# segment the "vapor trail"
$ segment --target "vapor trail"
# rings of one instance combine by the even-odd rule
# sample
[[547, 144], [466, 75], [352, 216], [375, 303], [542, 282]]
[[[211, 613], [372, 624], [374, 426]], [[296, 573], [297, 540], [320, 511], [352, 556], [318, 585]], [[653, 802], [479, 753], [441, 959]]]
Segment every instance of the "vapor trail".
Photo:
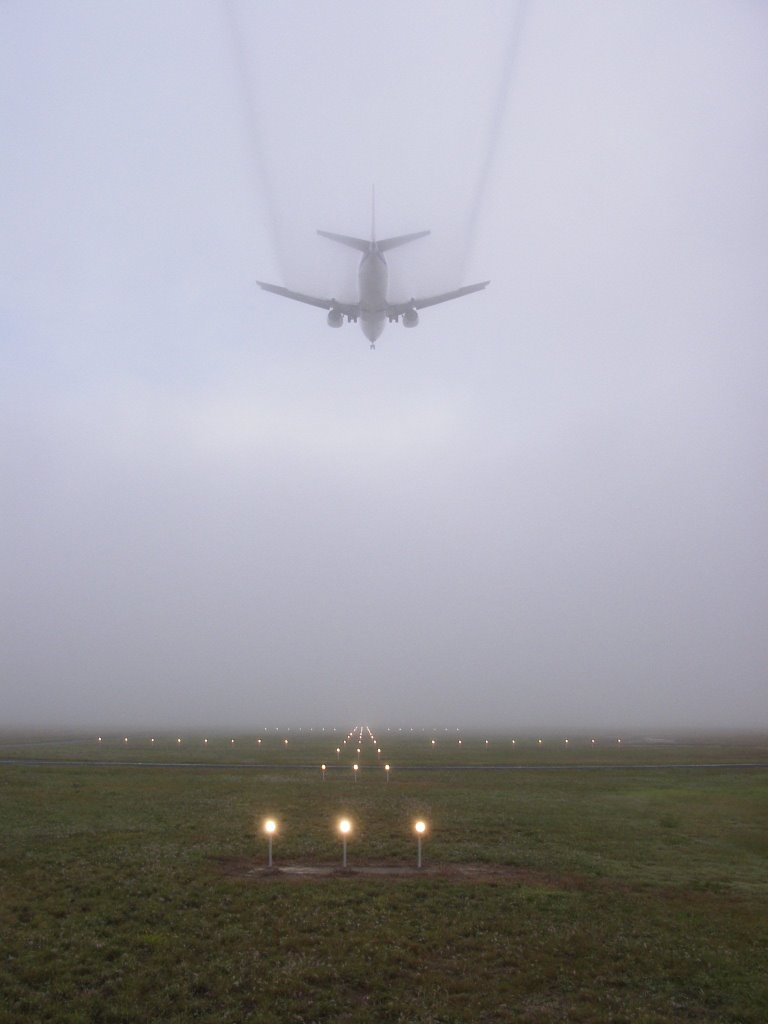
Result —
[[491, 171], [495, 161], [510, 96], [513, 86], [522, 41], [524, 24], [527, 17], [530, 0], [518, 0], [517, 6], [511, 25], [508, 45], [503, 62], [500, 83], [492, 109], [489, 124], [487, 145], [484, 159], [481, 164], [476, 187], [471, 202], [466, 229], [462, 272], [466, 271], [466, 265], [474, 245], [481, 209], [484, 203]]
[[243, 33], [239, 24], [235, 8], [235, 0], [221, 0], [223, 19], [231, 51], [237, 90], [241, 103], [243, 119], [256, 180], [260, 182], [266, 206], [266, 211], [273, 248], [281, 274], [284, 276], [285, 267], [280, 242], [280, 235], [274, 195], [263, 151], [262, 139], [258, 128], [259, 118], [249, 66], [249, 57], [245, 47]]

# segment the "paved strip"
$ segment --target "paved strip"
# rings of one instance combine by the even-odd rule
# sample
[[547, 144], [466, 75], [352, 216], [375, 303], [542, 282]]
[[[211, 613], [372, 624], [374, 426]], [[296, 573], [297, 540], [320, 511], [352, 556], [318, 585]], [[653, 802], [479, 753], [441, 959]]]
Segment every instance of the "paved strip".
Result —
[[[535, 765], [531, 764], [453, 765], [392, 765], [392, 775], [402, 772], [471, 771], [591, 771], [618, 770], [623, 771], [685, 769], [768, 769], [768, 762], [731, 763], [727, 762], [710, 762], [706, 763], [602, 764], [553, 764]], [[319, 764], [257, 764], [245, 762], [173, 762], [151, 761], [125, 761], [30, 758], [0, 758], [0, 766], [45, 766], [68, 767], [193, 769], [216, 769], [270, 771], [305, 771], [320, 772]], [[349, 774], [349, 768], [329, 766], [325, 769], [328, 774]], [[361, 768], [361, 775], [368, 775], [374, 772], [383, 775], [383, 768], [371, 766]]]

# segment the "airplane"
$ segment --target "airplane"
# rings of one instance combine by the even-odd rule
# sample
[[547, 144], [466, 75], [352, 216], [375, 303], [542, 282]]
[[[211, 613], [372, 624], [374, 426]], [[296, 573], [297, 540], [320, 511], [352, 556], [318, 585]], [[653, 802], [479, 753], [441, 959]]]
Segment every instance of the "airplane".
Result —
[[327, 322], [330, 327], [341, 328], [345, 317], [349, 323], [358, 321], [373, 350], [387, 322], [398, 322], [401, 317], [404, 328], [416, 327], [419, 322], [418, 310], [482, 290], [491, 282], [486, 281], [437, 295], [420, 298], [411, 298], [408, 302], [392, 303], [387, 299], [388, 270], [384, 252], [428, 235], [429, 230], [378, 240], [375, 236], [375, 217], [372, 213], [371, 241], [354, 237], [318, 230], [319, 235], [362, 252], [358, 273], [359, 298], [357, 303], [344, 303], [332, 298], [320, 298], [293, 291], [281, 286], [260, 282], [256, 282], [266, 291], [320, 308], [328, 310]]

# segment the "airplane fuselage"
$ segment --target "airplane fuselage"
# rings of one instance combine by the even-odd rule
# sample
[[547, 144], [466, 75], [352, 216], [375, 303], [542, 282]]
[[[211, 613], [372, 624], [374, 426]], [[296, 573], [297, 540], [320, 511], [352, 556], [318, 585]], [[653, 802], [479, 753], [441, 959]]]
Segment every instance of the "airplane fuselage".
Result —
[[384, 255], [374, 247], [361, 258], [358, 272], [359, 301], [361, 329], [370, 342], [374, 343], [382, 333], [386, 322], [388, 275], [388, 268]]

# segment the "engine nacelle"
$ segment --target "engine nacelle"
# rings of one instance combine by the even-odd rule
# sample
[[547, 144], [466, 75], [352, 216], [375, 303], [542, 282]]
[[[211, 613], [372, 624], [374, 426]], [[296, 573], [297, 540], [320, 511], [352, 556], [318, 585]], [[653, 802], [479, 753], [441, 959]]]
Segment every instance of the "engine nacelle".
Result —
[[403, 314], [403, 327], [410, 328], [417, 326], [419, 322], [419, 313], [414, 309], [408, 309]]
[[340, 328], [343, 324], [343, 314], [339, 311], [335, 309], [332, 309], [328, 312], [327, 319], [328, 326], [335, 328]]

